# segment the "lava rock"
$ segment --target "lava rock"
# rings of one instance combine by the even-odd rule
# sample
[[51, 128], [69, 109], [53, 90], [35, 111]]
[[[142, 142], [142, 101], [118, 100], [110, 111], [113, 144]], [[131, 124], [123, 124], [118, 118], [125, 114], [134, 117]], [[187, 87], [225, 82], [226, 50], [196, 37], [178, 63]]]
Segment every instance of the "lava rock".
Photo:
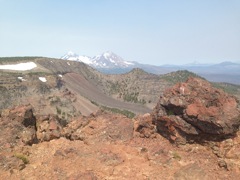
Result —
[[14, 107], [10, 109], [4, 109], [1, 114], [0, 121], [0, 149], [6, 147], [4, 146], [8, 146], [10, 147], [18, 144], [18, 145], [22, 144], [26, 145], [30, 145], [36, 142], [36, 125], [35, 127], [36, 121], [35, 117], [33, 114], [33, 109], [31, 105], [23, 105], [15, 107]]
[[57, 115], [53, 115], [51, 114], [46, 116], [47, 115], [41, 116], [42, 115], [37, 116], [37, 127], [36, 125], [37, 131], [37, 137], [38, 141], [42, 142], [43, 141], [49, 141], [53, 139], [57, 139], [61, 137], [62, 127], [60, 123], [60, 120]]
[[238, 102], [236, 98], [219, 89], [212, 87], [210, 83], [202, 79], [196, 78], [190, 78], [184, 83], [179, 83], [165, 92], [154, 109], [152, 114], [153, 116], [153, 122], [156, 124], [158, 132], [170, 140], [175, 142], [180, 139], [191, 141], [198, 141], [211, 140], [218, 141], [226, 138], [232, 135], [235, 135], [238, 130], [240, 123], [240, 111], [238, 107]]

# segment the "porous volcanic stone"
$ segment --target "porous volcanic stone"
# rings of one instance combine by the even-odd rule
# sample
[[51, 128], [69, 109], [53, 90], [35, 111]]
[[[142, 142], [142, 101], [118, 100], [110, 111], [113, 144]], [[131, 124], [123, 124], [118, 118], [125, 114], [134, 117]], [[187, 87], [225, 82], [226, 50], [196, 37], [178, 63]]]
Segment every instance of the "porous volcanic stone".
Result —
[[235, 134], [238, 130], [240, 123], [240, 112], [237, 99], [233, 96], [229, 95], [222, 90], [212, 87], [210, 83], [202, 79], [196, 78], [190, 78], [184, 83], [178, 83], [170, 89], [168, 89], [160, 99], [153, 111], [153, 120], [157, 127], [158, 132], [169, 139], [176, 142], [176, 140], [190, 141], [215, 140], [217, 141], [228, 137]]

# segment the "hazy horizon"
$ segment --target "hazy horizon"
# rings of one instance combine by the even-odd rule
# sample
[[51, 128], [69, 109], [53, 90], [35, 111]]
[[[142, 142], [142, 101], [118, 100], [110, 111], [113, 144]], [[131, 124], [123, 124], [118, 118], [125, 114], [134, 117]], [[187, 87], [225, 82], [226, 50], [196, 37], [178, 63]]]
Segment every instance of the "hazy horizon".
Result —
[[39, 56], [59, 58], [70, 50], [80, 55], [86, 55], [92, 57], [107, 51], [111, 51], [128, 61], [136, 61], [140, 63], [157, 65], [170, 64], [186, 64], [197, 62], [202, 64], [211, 63], [220, 63], [225, 61], [240, 62], [240, 1], [234, 0], [214, 0], [210, 1], [204, 0], [189, 1], [187, 0], [177, 1], [151, 0], [147, 1], [141, 0], [119, 1], [103, 0], [99, 1], [95, 0], [81, 1], [74, 0], [68, 1], [58, 0], [46, 1], [48, 0], [36, 1], [26, 0], [22, 1], [16, 0], [0, 0], [1, 7], [3, 7], [0, 13], [0, 57], [27, 56]]

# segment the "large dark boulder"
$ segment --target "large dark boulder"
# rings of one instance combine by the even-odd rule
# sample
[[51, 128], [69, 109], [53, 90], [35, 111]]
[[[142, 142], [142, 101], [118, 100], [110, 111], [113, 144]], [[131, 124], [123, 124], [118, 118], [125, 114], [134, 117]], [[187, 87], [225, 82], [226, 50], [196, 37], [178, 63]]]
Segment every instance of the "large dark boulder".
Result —
[[215, 140], [217, 141], [228, 137], [235, 134], [238, 130], [240, 123], [240, 111], [238, 107], [238, 102], [236, 98], [219, 89], [212, 87], [210, 83], [202, 79], [196, 78], [190, 78], [184, 83], [179, 83], [170, 89], [168, 89], [160, 99], [152, 114], [153, 116], [153, 122], [156, 124], [158, 132], [172, 141], [182, 140], [193, 141]]

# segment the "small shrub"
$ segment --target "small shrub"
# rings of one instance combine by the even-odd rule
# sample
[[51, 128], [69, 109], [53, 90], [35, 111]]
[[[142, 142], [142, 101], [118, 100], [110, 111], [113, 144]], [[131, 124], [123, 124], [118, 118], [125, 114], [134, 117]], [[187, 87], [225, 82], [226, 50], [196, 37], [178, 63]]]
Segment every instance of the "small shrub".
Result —
[[115, 113], [121, 114], [127, 116], [125, 117], [131, 118], [135, 117], [135, 114], [133, 112], [126, 110], [121, 110], [117, 108], [112, 108], [105, 106], [101, 106], [102, 109], [108, 111]]
[[174, 159], [178, 160], [179, 162], [181, 160], [181, 156], [176, 152], [172, 152], [174, 153], [172, 154]]
[[64, 112], [62, 112], [62, 117], [60, 118], [65, 119], [66, 115], [66, 113]]
[[29, 162], [28, 158], [24, 155], [19, 153], [14, 154], [15, 157], [22, 160], [24, 164], [28, 164]]
[[170, 115], [168, 116], [173, 115], [174, 115], [174, 114], [173, 110], [167, 110], [167, 115]]
[[98, 106], [100, 105], [96, 102], [91, 100], [91, 103], [97, 106]]
[[57, 114], [61, 114], [61, 109], [58, 107], [56, 107]]

